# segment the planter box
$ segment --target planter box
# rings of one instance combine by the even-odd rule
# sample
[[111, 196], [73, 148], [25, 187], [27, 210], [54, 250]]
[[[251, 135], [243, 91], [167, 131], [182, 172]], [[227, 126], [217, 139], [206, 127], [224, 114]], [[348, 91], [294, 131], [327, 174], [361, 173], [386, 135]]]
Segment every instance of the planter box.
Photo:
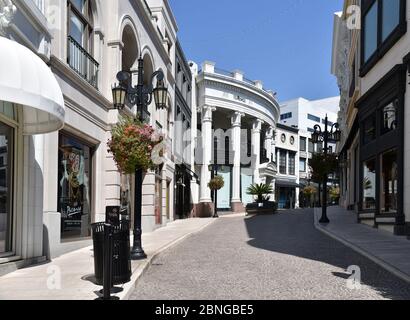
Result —
[[246, 207], [246, 211], [247, 215], [251, 214], [262, 215], [267, 215], [274, 214], [278, 211], [277, 210], [278, 207], [276, 202], [266, 202], [262, 203], [252, 203], [247, 205]]

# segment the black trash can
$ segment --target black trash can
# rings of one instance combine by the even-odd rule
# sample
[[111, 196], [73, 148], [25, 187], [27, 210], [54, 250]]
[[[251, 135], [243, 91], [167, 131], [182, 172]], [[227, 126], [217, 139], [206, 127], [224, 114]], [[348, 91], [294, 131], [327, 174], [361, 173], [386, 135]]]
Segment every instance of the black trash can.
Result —
[[[131, 269], [130, 248], [130, 221], [120, 221], [120, 225], [113, 225], [113, 233], [112, 250], [113, 254], [112, 273], [112, 281], [113, 286], [130, 282], [132, 273]], [[94, 263], [96, 283], [99, 285], [103, 285], [104, 248], [104, 222], [100, 223], [96, 223], [92, 225], [93, 242], [94, 250]]]

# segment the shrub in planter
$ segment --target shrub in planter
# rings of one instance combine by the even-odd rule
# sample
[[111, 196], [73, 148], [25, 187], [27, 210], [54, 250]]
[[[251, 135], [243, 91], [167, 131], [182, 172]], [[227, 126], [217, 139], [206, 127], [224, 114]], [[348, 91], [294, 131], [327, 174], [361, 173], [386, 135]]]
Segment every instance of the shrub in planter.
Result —
[[247, 191], [247, 194], [251, 195], [255, 197], [256, 197], [258, 203], [261, 203], [269, 201], [270, 197], [268, 195], [273, 193], [273, 189], [272, 186], [265, 184], [254, 184], [249, 187]]
[[266, 201], [262, 203], [252, 203], [247, 205], [246, 208], [247, 215], [252, 214], [262, 215], [267, 214], [274, 214], [277, 212], [278, 206], [276, 202], [272, 201]]
[[130, 117], [125, 117], [120, 122], [113, 126], [112, 131], [112, 137], [108, 143], [109, 153], [113, 154], [114, 160], [120, 172], [127, 174], [134, 174], [136, 170], [141, 169], [145, 171], [156, 168], [153, 158], [157, 152], [157, 156], [162, 157], [162, 148], [158, 148], [163, 141], [163, 137], [155, 132], [154, 128], [147, 124], [144, 124]]

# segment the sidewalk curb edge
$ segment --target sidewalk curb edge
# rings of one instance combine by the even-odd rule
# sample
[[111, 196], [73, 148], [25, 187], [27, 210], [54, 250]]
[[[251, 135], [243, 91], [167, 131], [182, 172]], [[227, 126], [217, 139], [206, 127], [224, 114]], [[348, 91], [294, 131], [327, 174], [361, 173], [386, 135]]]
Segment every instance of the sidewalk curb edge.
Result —
[[317, 230], [337, 241], [341, 243], [358, 253], [367, 258], [378, 265], [399, 278], [409, 283], [410, 283], [410, 276], [391, 265], [362, 249], [356, 245], [335, 234], [321, 226], [318, 222], [316, 218], [316, 208], [314, 214], [314, 225]]

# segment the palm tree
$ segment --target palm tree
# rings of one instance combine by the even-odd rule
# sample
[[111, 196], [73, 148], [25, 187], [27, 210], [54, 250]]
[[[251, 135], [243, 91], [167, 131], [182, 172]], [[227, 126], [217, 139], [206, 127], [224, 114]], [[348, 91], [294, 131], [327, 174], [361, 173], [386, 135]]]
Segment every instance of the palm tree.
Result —
[[260, 183], [262, 184], [255, 184], [250, 186], [247, 191], [247, 194], [252, 195], [257, 197], [257, 202], [260, 203], [264, 202], [269, 200], [269, 194], [273, 194], [273, 190], [272, 186], [266, 184]]

